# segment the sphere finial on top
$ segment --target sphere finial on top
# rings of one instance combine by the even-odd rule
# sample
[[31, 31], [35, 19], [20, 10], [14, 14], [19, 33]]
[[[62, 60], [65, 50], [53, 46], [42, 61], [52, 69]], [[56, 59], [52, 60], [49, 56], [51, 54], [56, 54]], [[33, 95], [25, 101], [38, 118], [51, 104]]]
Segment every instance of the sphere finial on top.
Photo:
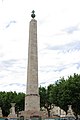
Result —
[[35, 18], [35, 11], [34, 10], [30, 13], [32, 13], [31, 16], [33, 18]]

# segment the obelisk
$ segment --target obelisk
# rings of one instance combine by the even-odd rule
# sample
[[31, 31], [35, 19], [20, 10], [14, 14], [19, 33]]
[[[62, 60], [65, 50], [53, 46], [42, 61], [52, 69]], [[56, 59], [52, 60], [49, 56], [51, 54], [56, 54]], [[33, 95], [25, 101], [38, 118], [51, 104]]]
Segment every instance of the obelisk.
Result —
[[37, 21], [33, 18], [35, 18], [35, 12], [33, 9], [31, 16], [32, 18], [29, 25], [29, 38], [28, 53], [28, 60], [27, 75], [27, 87], [26, 91], [25, 104], [25, 111], [27, 111], [27, 113], [34, 116], [35, 115], [40, 111], [40, 99], [39, 95], [38, 82], [38, 54], [37, 39]]

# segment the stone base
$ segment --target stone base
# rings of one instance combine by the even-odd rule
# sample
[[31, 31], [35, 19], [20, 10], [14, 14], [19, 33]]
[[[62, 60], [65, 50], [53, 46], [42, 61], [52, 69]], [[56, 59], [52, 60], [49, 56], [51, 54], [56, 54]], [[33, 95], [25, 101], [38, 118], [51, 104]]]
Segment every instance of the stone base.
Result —
[[23, 115], [24, 119], [32, 118], [30, 117], [35, 117], [39, 118], [40, 117], [45, 118], [49, 116], [44, 112], [42, 111], [22, 111], [20, 112], [19, 113], [19, 117], [22, 117]]
[[31, 95], [27, 95], [25, 98], [25, 111], [32, 111], [37, 110], [35, 111], [40, 111], [40, 96], [36, 94], [29, 94]]
[[17, 118], [17, 114], [9, 114], [8, 117], [11, 118]]

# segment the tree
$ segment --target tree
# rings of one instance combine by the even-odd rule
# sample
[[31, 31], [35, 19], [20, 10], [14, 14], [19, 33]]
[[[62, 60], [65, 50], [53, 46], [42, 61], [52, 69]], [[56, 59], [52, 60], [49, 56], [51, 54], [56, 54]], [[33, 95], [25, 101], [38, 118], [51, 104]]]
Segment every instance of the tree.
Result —
[[71, 100], [72, 102], [71, 103], [76, 116], [79, 114], [80, 114], [80, 75], [76, 74], [75, 74], [72, 76], [68, 77], [68, 82], [67, 80], [68, 84], [68, 87], [70, 91]]
[[46, 92], [46, 88], [45, 87], [41, 87], [40, 85], [39, 89], [40, 101], [40, 108], [45, 106], [46, 100], [47, 99]]
[[40, 107], [42, 107], [46, 108], [48, 113], [48, 117], [50, 117], [50, 111], [52, 108], [52, 100], [51, 96], [52, 98], [51, 93], [51, 89], [52, 85], [48, 86], [47, 90], [45, 87], [41, 87], [41, 85], [39, 89], [40, 99]]
[[3, 116], [8, 116], [10, 112], [11, 104], [9, 103], [14, 103], [15, 101], [16, 105], [15, 108], [16, 106], [16, 112], [17, 114], [17, 110], [24, 110], [24, 104], [25, 94], [23, 93], [16, 93], [15, 91], [13, 92], [0, 92], [0, 107], [2, 108], [2, 112]]
[[46, 108], [48, 112], [48, 116], [50, 116], [50, 110], [52, 109], [52, 105], [55, 104], [55, 105], [60, 107], [62, 109], [66, 111], [67, 114], [68, 106], [68, 105], [72, 105], [73, 110], [75, 115], [78, 116], [76, 115], [80, 114], [80, 75], [76, 74], [75, 73], [72, 77], [71, 75], [66, 79], [63, 78], [65, 77], [60, 78], [60, 80], [58, 80], [54, 83], [56, 84], [49, 85], [47, 88], [41, 87], [40, 87], [39, 91], [40, 89], [40, 98], [41, 96], [40, 100], [41, 108], [42, 106]]
[[63, 78], [62, 78], [58, 81], [56, 83], [55, 89], [53, 90], [56, 95], [56, 97], [55, 95], [56, 101], [54, 101], [56, 104], [57, 105], [62, 108], [62, 109], [66, 111], [67, 114], [68, 105], [72, 105], [73, 110], [76, 116], [79, 114], [80, 114], [80, 75], [76, 74], [75, 73], [72, 77], [71, 74], [66, 80]]

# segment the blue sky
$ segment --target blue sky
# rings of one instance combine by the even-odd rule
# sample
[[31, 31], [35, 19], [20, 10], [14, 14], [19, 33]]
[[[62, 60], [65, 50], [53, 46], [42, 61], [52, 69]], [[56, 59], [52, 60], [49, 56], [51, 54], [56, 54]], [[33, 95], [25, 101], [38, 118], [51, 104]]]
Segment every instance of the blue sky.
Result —
[[39, 81], [39, 85], [46, 86], [53, 83], [57, 80], [64, 76], [66, 79], [68, 75], [72, 75], [76, 73], [80, 74], [80, 0], [28, 0], [0, 0], [0, 91], [9, 91], [24, 92], [26, 91], [27, 73], [28, 44], [29, 36], [29, 22], [31, 19], [30, 14], [31, 16], [31, 12], [34, 8], [35, 11], [37, 23], [38, 31], [38, 58], [39, 77], [38, 75]]

